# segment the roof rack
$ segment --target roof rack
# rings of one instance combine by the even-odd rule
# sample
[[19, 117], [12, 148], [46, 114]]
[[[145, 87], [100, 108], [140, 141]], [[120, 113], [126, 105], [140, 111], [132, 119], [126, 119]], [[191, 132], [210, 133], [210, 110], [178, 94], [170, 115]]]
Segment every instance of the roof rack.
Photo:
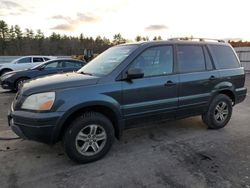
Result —
[[183, 41], [188, 40], [197, 40], [201, 42], [210, 41], [214, 41], [218, 42], [225, 43], [225, 41], [220, 39], [215, 39], [205, 38], [201, 38], [187, 37], [177, 37], [173, 38], [169, 38], [168, 40], [185, 40]]

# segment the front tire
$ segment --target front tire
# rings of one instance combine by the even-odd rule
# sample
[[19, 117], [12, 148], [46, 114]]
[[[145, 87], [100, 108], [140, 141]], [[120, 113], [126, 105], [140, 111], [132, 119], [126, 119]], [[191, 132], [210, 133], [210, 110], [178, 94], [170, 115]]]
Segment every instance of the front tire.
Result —
[[29, 79], [27, 78], [21, 78], [19, 79], [15, 82], [15, 86], [14, 90], [18, 91], [21, 87], [23, 83], [27, 80]]
[[229, 121], [232, 115], [232, 100], [227, 96], [223, 94], [219, 94], [213, 99], [206, 113], [202, 115], [202, 119], [205, 124], [211, 129], [219, 129], [225, 127]]
[[88, 112], [76, 118], [69, 127], [66, 131], [63, 138], [63, 143], [65, 151], [69, 158], [74, 161], [78, 163], [86, 163], [95, 161], [100, 159], [105, 156], [110, 149], [113, 143], [114, 139], [114, 131], [113, 126], [111, 122], [107, 117], [100, 113], [94, 112]]

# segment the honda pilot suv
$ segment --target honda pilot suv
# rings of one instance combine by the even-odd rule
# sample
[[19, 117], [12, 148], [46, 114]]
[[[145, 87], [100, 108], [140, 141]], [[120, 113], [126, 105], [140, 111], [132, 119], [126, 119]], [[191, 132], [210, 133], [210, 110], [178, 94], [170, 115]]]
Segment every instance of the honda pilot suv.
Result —
[[204, 123], [211, 129], [220, 129], [227, 125], [232, 115], [232, 107], [245, 99], [247, 90], [244, 86], [245, 78], [244, 70], [239, 61], [232, 47], [228, 44], [221, 41], [214, 42], [205, 40], [195, 41], [185, 41], [173, 39], [172, 40], [119, 45], [110, 48], [101, 54], [77, 72], [54, 75], [25, 82], [17, 94], [12, 104], [8, 117], [9, 124], [14, 132], [22, 138], [53, 144], [62, 140], [65, 151], [70, 158], [79, 163], [91, 162], [102, 158], [110, 149], [115, 138], [119, 139], [124, 129], [155, 120], [178, 119], [192, 116], [201, 115]]

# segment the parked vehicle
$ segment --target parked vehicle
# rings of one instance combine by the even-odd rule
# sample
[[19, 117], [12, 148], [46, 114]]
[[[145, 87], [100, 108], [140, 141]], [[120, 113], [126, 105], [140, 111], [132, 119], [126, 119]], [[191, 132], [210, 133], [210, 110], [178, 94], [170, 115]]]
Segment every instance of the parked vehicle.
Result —
[[232, 107], [245, 99], [247, 90], [244, 86], [245, 80], [245, 74], [233, 49], [229, 44], [221, 42], [210, 42], [203, 40], [199, 42], [189, 41], [183, 41], [173, 40], [120, 45], [110, 48], [75, 73], [60, 74], [26, 82], [18, 93], [12, 104], [8, 118], [10, 126], [15, 133], [23, 138], [52, 144], [62, 140], [67, 155], [76, 162], [83, 163], [94, 161], [103, 157], [110, 149], [115, 137], [119, 139], [124, 129], [148, 122], [161, 120], [172, 119], [201, 115], [204, 123], [211, 129], [220, 129], [227, 125], [232, 115]]
[[19, 58], [9, 63], [0, 64], [0, 76], [1, 76], [6, 73], [11, 71], [22, 70], [30, 68], [35, 66], [43, 62], [47, 61], [51, 59], [55, 59], [57, 57], [49, 56], [25, 56], [20, 58]]
[[77, 60], [71, 59], [58, 59], [54, 60], [50, 60], [44, 63], [38, 65], [30, 69], [28, 69], [20, 71], [12, 71], [5, 74], [0, 78], [0, 83], [3, 89], [18, 90], [18, 89], [22, 84], [25, 81], [39, 77], [48, 75], [66, 72], [71, 72], [79, 70], [80, 68], [86, 64], [84, 61]]

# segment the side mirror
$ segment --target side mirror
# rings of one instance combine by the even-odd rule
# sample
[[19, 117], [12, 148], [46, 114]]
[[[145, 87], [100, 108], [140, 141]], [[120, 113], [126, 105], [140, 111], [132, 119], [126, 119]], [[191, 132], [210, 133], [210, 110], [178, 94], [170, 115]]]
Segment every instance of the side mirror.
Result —
[[36, 69], [40, 71], [44, 69], [44, 67], [42, 66], [40, 66]]
[[132, 68], [128, 70], [127, 73], [127, 79], [131, 80], [132, 79], [143, 78], [144, 74], [142, 70], [143, 69], [137, 68]]

